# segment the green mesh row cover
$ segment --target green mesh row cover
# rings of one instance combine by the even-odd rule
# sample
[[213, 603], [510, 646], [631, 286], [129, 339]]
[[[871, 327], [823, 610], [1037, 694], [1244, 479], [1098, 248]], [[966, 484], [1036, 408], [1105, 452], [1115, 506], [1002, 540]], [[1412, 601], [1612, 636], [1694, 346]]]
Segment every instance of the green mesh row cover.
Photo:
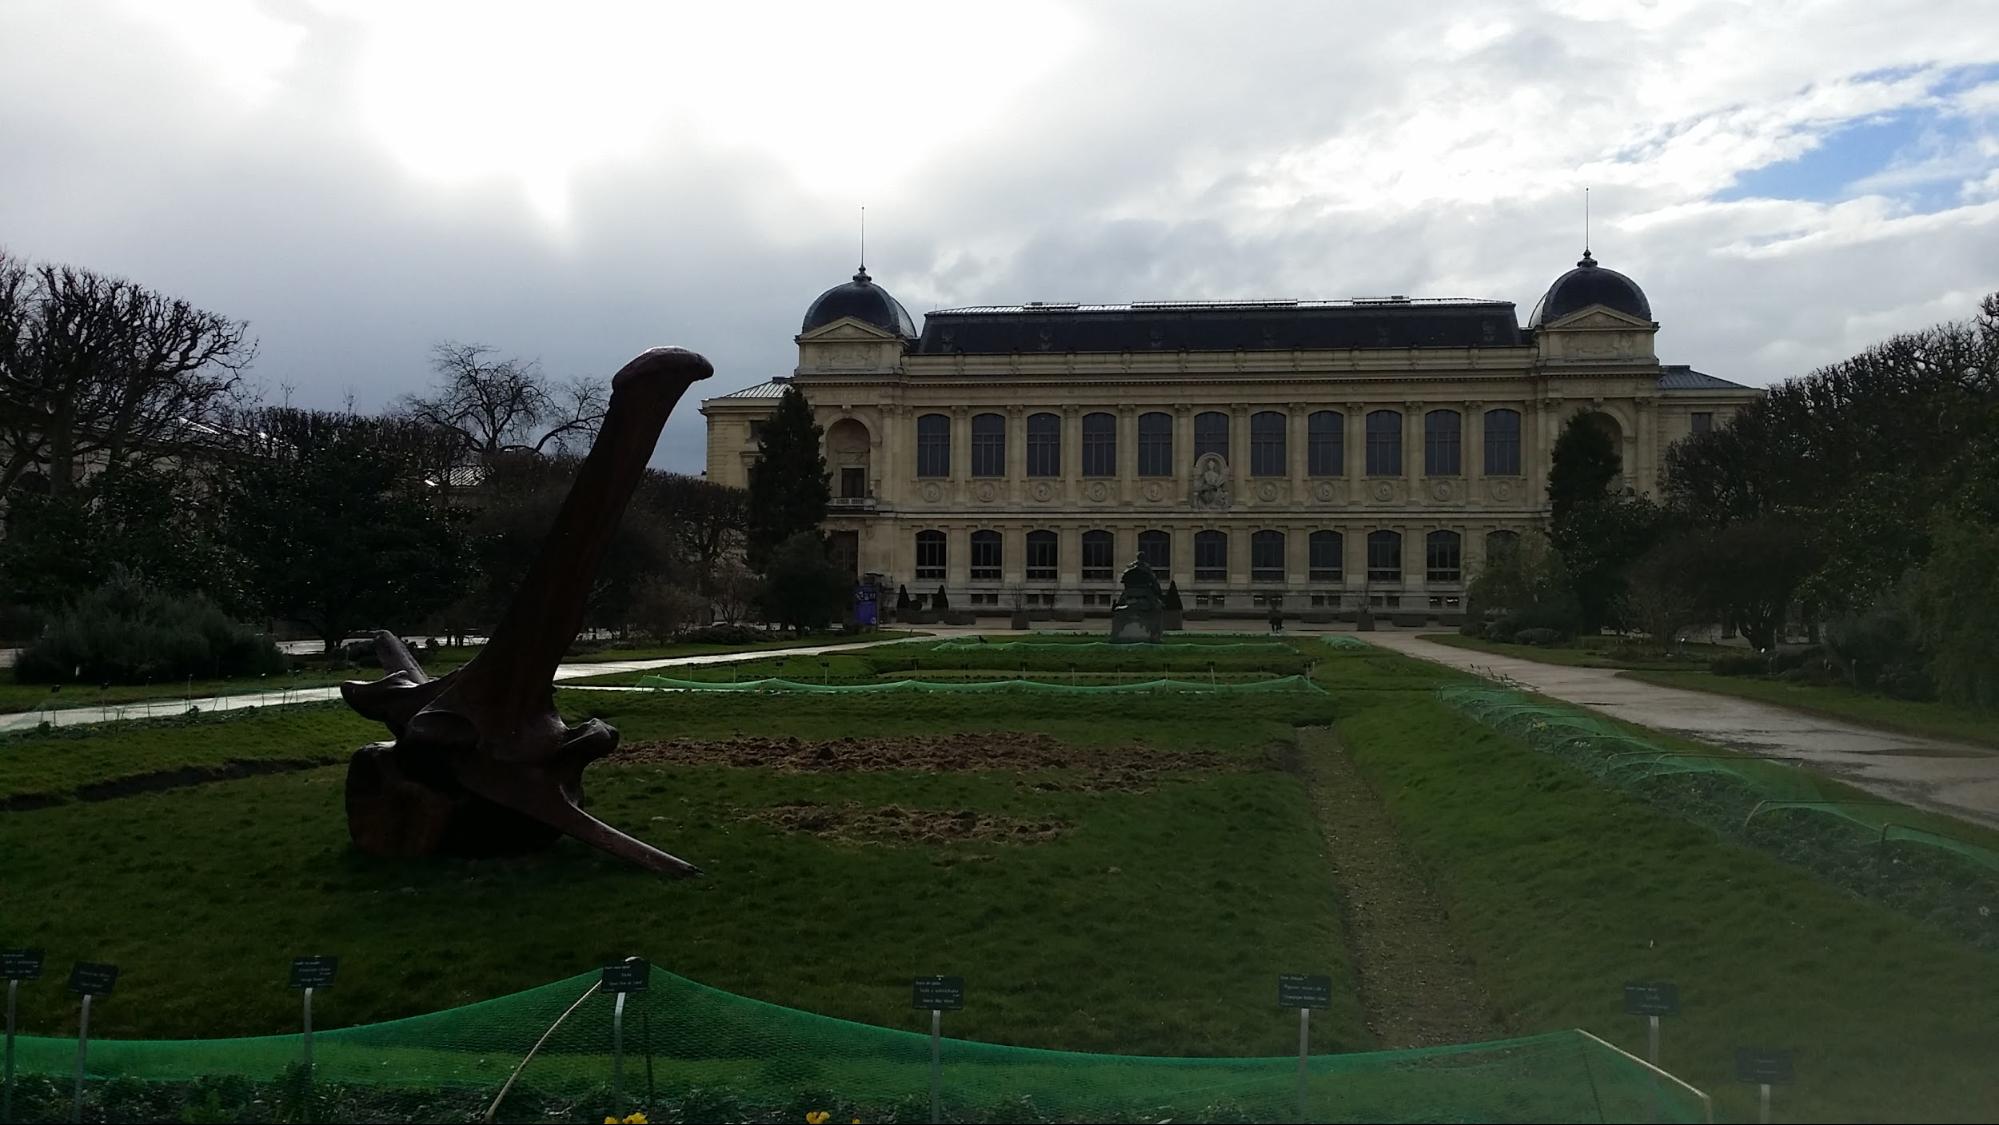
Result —
[[1133, 643], [1122, 643], [1099, 640], [1085, 641], [952, 641], [938, 642], [928, 650], [941, 653], [970, 652], [1002, 653], [1009, 652], [1063, 652], [1111, 650], [1136, 656], [1153, 655], [1172, 650], [1175, 654], [1219, 652], [1240, 653], [1295, 654], [1296, 650], [1280, 641], [1248, 641]]
[[[479, 1120], [540, 1037], [561, 1019], [496, 1108], [500, 1121], [596, 1121], [642, 1111], [650, 1121], [804, 1121], [808, 1113], [828, 1112], [832, 1121], [928, 1121], [932, 1054], [928, 1034], [867, 1026], [721, 993], [654, 967], [648, 991], [627, 998], [617, 1096], [612, 1095], [613, 1000], [589, 973], [514, 995], [419, 1017], [318, 1033], [314, 1038], [313, 1120]], [[1311, 1057], [1304, 1092], [1304, 1117], [1313, 1121], [1495, 1121], [1499, 1122], [1702, 1121], [1709, 1115], [1706, 1097], [1581, 1032], [1556, 1033], [1454, 1047]], [[942, 1121], [1291, 1121], [1299, 1110], [1297, 1058], [1181, 1059], [1087, 1054], [989, 1045], [944, 1039], [938, 1074]], [[280, 1120], [302, 1108], [299, 1035], [204, 1041], [95, 1041], [89, 1051], [89, 1113], [100, 1119], [217, 1120], [232, 1100], [261, 1098], [241, 1120]], [[76, 1048], [73, 1039], [23, 1038], [18, 1061], [28, 1096], [15, 1105], [23, 1120], [65, 1119]]]
[[1307, 692], [1327, 695], [1326, 690], [1304, 676], [1295, 675], [1238, 683], [1212, 683], [1188, 680], [1158, 679], [1139, 682], [1092, 685], [1059, 684], [1026, 679], [962, 682], [905, 680], [852, 684], [820, 684], [775, 678], [730, 682], [687, 680], [650, 675], [640, 678], [637, 687], [664, 690], [847, 693], [916, 692], [962, 693], [988, 692], [1107, 693], [1159, 692], [1240, 693]]
[[[1644, 781], [1676, 775], [1709, 775], [1738, 784], [1750, 799], [1743, 825], [1769, 814], [1786, 810], [1811, 812], [1840, 819], [1857, 829], [1855, 846], [1893, 841], [1921, 844], [1944, 851], [1989, 872], [1999, 872], [1999, 851], [1936, 829], [1940, 818], [1918, 817], [1906, 806], [1886, 801], [1855, 800], [1848, 794], [1827, 789], [1813, 772], [1776, 762], [1723, 752], [1703, 754], [1669, 750], [1629, 734], [1605, 719], [1504, 689], [1462, 686], [1438, 689], [1441, 700], [1482, 723], [1558, 755], [1593, 774], [1626, 787], [1639, 787]], [[1906, 822], [1922, 818], [1923, 825]]]

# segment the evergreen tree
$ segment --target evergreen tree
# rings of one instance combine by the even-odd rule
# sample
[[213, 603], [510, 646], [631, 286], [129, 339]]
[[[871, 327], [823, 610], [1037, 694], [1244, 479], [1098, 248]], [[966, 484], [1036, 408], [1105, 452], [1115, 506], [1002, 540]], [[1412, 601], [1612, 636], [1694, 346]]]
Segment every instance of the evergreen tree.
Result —
[[1583, 412], [1578, 412], [1566, 422], [1554, 446], [1547, 488], [1557, 540], [1561, 538], [1560, 529], [1571, 512], [1580, 504], [1601, 500], [1609, 495], [1611, 485], [1621, 470], [1621, 460], [1611, 436]]
[[1657, 539], [1662, 525], [1662, 510], [1647, 497], [1613, 491], [1612, 486], [1622, 467], [1613, 437], [1585, 413], [1579, 412], [1567, 421], [1553, 449], [1548, 488], [1551, 510], [1550, 540], [1565, 561], [1573, 593], [1580, 604], [1583, 629], [1592, 633], [1613, 620], [1615, 607], [1623, 600], [1625, 568], [1648, 550]]
[[811, 406], [803, 393], [794, 385], [788, 387], [760, 435], [758, 455], [749, 472], [748, 527], [746, 541], [748, 560], [753, 567], [762, 570], [776, 546], [800, 532], [817, 532], [826, 515], [830, 494], [828, 471], [821, 449], [822, 428], [814, 422]]

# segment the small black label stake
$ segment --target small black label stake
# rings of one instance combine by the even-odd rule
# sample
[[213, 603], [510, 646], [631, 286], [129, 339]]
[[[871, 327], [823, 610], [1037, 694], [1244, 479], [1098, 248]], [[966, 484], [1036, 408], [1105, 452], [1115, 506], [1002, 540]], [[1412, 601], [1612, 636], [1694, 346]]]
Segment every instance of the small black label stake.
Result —
[[305, 1077], [305, 1121], [311, 1122], [311, 1097], [314, 1066], [312, 1004], [315, 991], [332, 986], [338, 967], [338, 958], [333, 956], [315, 955], [292, 958], [290, 974], [290, 987], [303, 992], [303, 1016], [302, 1059]]
[[44, 958], [42, 949], [0, 949], [0, 977], [7, 981], [4, 1052], [4, 1077], [0, 1077], [0, 1122], [13, 1122], [12, 1106], [15, 1068], [15, 1043], [17, 1023], [17, 996], [20, 982], [38, 980], [42, 976]]
[[912, 992], [912, 1007], [919, 1010], [928, 1009], [931, 1013], [931, 1107], [930, 1120], [934, 1123], [940, 1121], [941, 1077], [941, 1019], [944, 1010], [962, 1010], [964, 1003], [964, 982], [961, 976], [929, 976], [914, 978]]
[[78, 1041], [71, 1122], [80, 1122], [82, 1101], [87, 1059], [89, 1018], [93, 999], [98, 996], [109, 996], [120, 973], [114, 964], [78, 962], [73, 965], [69, 981], [69, 991], [81, 996]]
[[1670, 982], [1626, 982], [1623, 986], [1624, 1007], [1627, 1014], [1645, 1016], [1648, 1022], [1648, 1061], [1655, 1067], [1660, 1066], [1660, 1016], [1679, 1014], [1679, 999], [1676, 985]]
[[649, 990], [650, 966], [647, 960], [634, 956], [621, 961], [603, 966], [600, 978], [600, 990], [615, 993], [613, 1016], [612, 1101], [617, 1116], [623, 1117], [624, 1113], [622, 1098], [622, 1023], [628, 997], [632, 994], [645, 992]]
[[1309, 1056], [1309, 1017], [1312, 1010], [1328, 1010], [1331, 1003], [1331, 979], [1328, 975], [1280, 974], [1278, 981], [1278, 1003], [1280, 1007], [1295, 1008], [1299, 1011], [1299, 1038], [1297, 1084], [1297, 1121], [1307, 1121], [1307, 1091]]
[[1771, 1119], [1771, 1086], [1780, 1084], [1789, 1085], [1794, 1079], [1792, 1052], [1788, 1049], [1738, 1048], [1735, 1053], [1737, 1077], [1739, 1081], [1759, 1086], [1759, 1122], [1768, 1125]]

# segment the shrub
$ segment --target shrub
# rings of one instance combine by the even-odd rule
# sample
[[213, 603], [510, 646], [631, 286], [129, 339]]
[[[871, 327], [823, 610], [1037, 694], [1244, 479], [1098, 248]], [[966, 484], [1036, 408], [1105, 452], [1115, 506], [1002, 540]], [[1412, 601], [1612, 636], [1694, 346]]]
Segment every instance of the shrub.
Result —
[[1460, 627], [1460, 634], [1469, 637], [1483, 637], [1486, 633], [1486, 626], [1484, 622], [1475, 618], [1468, 618]]
[[1514, 635], [1515, 643], [1547, 647], [1558, 644], [1565, 639], [1563, 634], [1556, 629], [1543, 627], [1530, 627], [1518, 630]]
[[738, 624], [715, 624], [681, 633], [677, 639], [682, 642], [691, 643], [727, 645], [745, 645], [767, 639], [767, 634], [751, 627]]
[[1771, 670], [1771, 665], [1768, 658], [1760, 654], [1744, 654], [1719, 657], [1710, 662], [1709, 669], [1711, 673], [1720, 676], [1740, 676], [1761, 675]]
[[[1921, 622], [1913, 606], [1913, 580], [1887, 592], [1865, 611], [1844, 616], [1829, 624], [1825, 634], [1826, 648], [1837, 660], [1849, 683], [1860, 689], [1898, 694], [1920, 691], [1928, 676], [1929, 654], [1925, 647]], [[1905, 698], [1925, 697], [1905, 694]]]
[[269, 637], [233, 621], [203, 595], [169, 595], [151, 589], [122, 571], [49, 622], [40, 636], [21, 653], [15, 665], [15, 679], [24, 683], [87, 682], [133, 684], [197, 677], [223, 677], [285, 671], [286, 660]]
[[1484, 636], [1488, 639], [1503, 643], [1509, 643], [1514, 641], [1518, 628], [1511, 620], [1503, 618], [1485, 625]]

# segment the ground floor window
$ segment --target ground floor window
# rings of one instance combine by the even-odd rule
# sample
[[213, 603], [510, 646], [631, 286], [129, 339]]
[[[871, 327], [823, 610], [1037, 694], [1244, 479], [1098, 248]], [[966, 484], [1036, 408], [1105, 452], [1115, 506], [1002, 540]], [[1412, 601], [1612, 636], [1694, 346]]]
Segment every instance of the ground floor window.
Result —
[[1228, 535], [1224, 532], [1213, 530], [1197, 532], [1194, 538], [1195, 556], [1195, 580], [1200, 581], [1228, 581]]
[[1339, 582], [1343, 576], [1343, 536], [1338, 531], [1322, 530], [1311, 533], [1309, 540], [1309, 579], [1314, 582]]
[[919, 581], [944, 580], [946, 567], [946, 541], [944, 532], [935, 529], [917, 532], [915, 539], [915, 578]]
[[1169, 576], [1171, 567], [1171, 534], [1162, 530], [1141, 531], [1137, 538], [1138, 558], [1157, 574]]
[[1377, 530], [1369, 534], [1367, 542], [1368, 578], [1369, 582], [1402, 582], [1402, 537], [1397, 531]]
[[1104, 530], [1085, 531], [1081, 538], [1081, 577], [1083, 581], [1107, 581], [1111, 579], [1114, 562], [1114, 539], [1111, 532]]
[[1462, 580], [1461, 538], [1456, 531], [1438, 530], [1429, 533], [1426, 539], [1426, 574], [1428, 582], [1458, 582]]
[[970, 538], [970, 578], [975, 581], [997, 581], [1001, 578], [1002, 558], [1002, 539], [999, 531], [983, 530], [973, 532]]
[[1056, 532], [1042, 530], [1029, 532], [1026, 538], [1026, 580], [1052, 582], [1056, 580], [1058, 560], [1058, 542]]
[[1251, 577], [1253, 581], [1283, 582], [1286, 578], [1285, 552], [1286, 538], [1283, 532], [1272, 530], [1256, 531], [1251, 538]]

